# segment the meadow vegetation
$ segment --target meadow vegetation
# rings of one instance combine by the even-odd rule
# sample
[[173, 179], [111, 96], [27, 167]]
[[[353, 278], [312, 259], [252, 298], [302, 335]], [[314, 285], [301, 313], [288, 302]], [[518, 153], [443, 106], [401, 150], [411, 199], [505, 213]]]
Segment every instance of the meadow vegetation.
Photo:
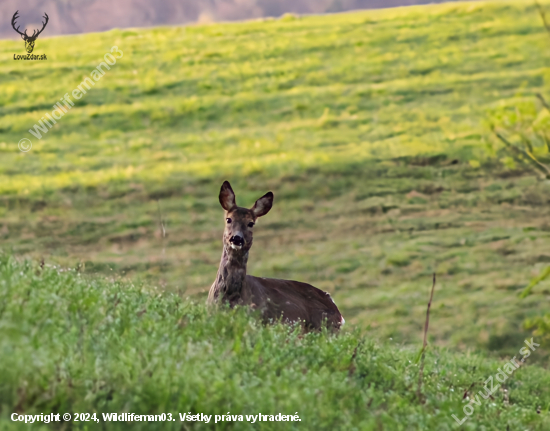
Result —
[[[0, 294], [3, 299], [0, 311], [0, 398], [1, 402], [0, 427], [7, 431], [25, 429], [140, 430], [230, 429], [287, 430], [455, 430], [454, 413], [460, 420], [464, 417], [462, 400], [466, 390], [471, 395], [478, 392], [489, 377], [495, 375], [506, 362], [475, 354], [459, 355], [444, 348], [429, 349], [426, 355], [421, 403], [417, 397], [417, 349], [405, 349], [394, 342], [376, 343], [350, 328], [337, 336], [326, 333], [302, 334], [299, 329], [280, 324], [265, 326], [241, 310], [208, 311], [204, 305], [183, 299], [176, 294], [100, 278], [35, 263], [18, 263], [12, 258], [0, 256]], [[520, 368], [505, 382], [506, 392], [499, 388], [491, 399], [481, 401], [473, 416], [461, 426], [464, 430], [548, 429], [548, 417], [550, 374], [527, 359], [529, 365]], [[73, 422], [26, 425], [8, 420], [12, 412], [27, 414], [78, 412], [96, 413], [100, 419], [103, 413], [172, 414], [176, 422]], [[180, 422], [179, 413], [216, 415], [298, 414], [301, 422], [222, 422], [205, 424], [200, 422]]]
[[[225, 317], [210, 316], [200, 305], [214, 278], [221, 253], [223, 215], [217, 197], [222, 181], [230, 180], [241, 206], [249, 206], [269, 189], [276, 195], [273, 210], [258, 223], [248, 268], [252, 275], [303, 280], [331, 293], [350, 327], [383, 344], [364, 341], [360, 356], [365, 368], [373, 356], [384, 355], [379, 365], [395, 374], [390, 383], [385, 370], [373, 381], [348, 376], [349, 359], [362, 336], [353, 331], [337, 339], [318, 334], [301, 339], [280, 327], [250, 329], [246, 337], [277, 339], [273, 346], [293, 358], [292, 374], [319, 353], [314, 380], [295, 390], [302, 397], [320, 397], [328, 403], [345, 384], [356, 413], [346, 413], [351, 428], [401, 420], [432, 427], [450, 405], [459, 407], [456, 392], [473, 377], [485, 376], [498, 363], [481, 357], [514, 355], [531, 333], [523, 323], [538, 321], [547, 312], [550, 278], [542, 279], [523, 300], [519, 295], [550, 263], [550, 184], [531, 166], [513, 159], [490, 129], [517, 109], [534, 113], [545, 111], [536, 93], [549, 96], [550, 42], [534, 5], [523, 1], [456, 3], [309, 17], [289, 16], [241, 23], [123, 30], [38, 40], [35, 54], [48, 53], [48, 62], [11, 61], [23, 48], [21, 41], [0, 41], [0, 239], [3, 252], [79, 272], [78, 290], [96, 288], [124, 302], [137, 325], [125, 327], [136, 334], [126, 340], [120, 321], [111, 330], [98, 310], [109, 311], [105, 298], [96, 292], [84, 311], [55, 317], [72, 320], [70, 328], [85, 328], [85, 320], [103, 325], [106, 341], [101, 347], [109, 372], [82, 384], [74, 395], [58, 398], [71, 407], [123, 405], [94, 394], [117, 387], [150, 394], [129, 403], [152, 401], [152, 380], [132, 380], [148, 373], [147, 362], [172, 361], [162, 378], [183, 384], [171, 371], [196, 348], [206, 353], [195, 363], [213, 362], [204, 368], [213, 374], [198, 399], [217, 387], [225, 400], [243, 398], [239, 408], [293, 407], [283, 390], [276, 401], [242, 395], [239, 377], [228, 388], [214, 381], [228, 375], [251, 350], [244, 350], [226, 363], [218, 357], [235, 339], [234, 334], [252, 325], [242, 314], [230, 315], [227, 332], [218, 334]], [[407, 362], [419, 348], [432, 272], [438, 273], [429, 342], [442, 348], [429, 358], [433, 367], [451, 367], [443, 377], [434, 371], [430, 408], [414, 406], [399, 412], [401, 403], [411, 404], [409, 389], [417, 370]], [[89, 73], [115, 44], [125, 55], [40, 141], [27, 131]], [[0, 319], [13, 335], [5, 341], [13, 353], [41, 349], [45, 370], [62, 357], [41, 344], [23, 346], [38, 318], [48, 327], [47, 310], [35, 317], [21, 305], [18, 314], [3, 314]], [[534, 423], [529, 386], [547, 378], [541, 369], [526, 367], [526, 380], [514, 420]], [[29, 379], [20, 365], [12, 380], [1, 387], [15, 400], [23, 382], [37, 395], [47, 382]], [[171, 383], [165, 389], [165, 406], [211, 408], [211, 404], [172, 400]], [[133, 352], [127, 357], [111, 358], [109, 333]], [[90, 355], [95, 335], [90, 325], [89, 346], [67, 343], [65, 349], [80, 349], [70, 361]], [[154, 357], [163, 336], [150, 341], [146, 327], [169, 338], [167, 355]], [[500, 404], [482, 411], [488, 428], [491, 420], [507, 419]], [[137, 370], [111, 386], [108, 380], [122, 363]], [[16, 295], [12, 301], [34, 301], [34, 290], [22, 294], [4, 290], [13, 282], [2, 281], [2, 295]], [[285, 345], [287, 338], [313, 352], [300, 359]], [[175, 322], [187, 314], [199, 316], [190, 329], [177, 330]], [[371, 417], [365, 416], [364, 392], [352, 388], [372, 389]], [[164, 311], [139, 315], [139, 307], [150, 300]], [[16, 143], [25, 136], [33, 141], [32, 151], [21, 154]], [[58, 289], [59, 281], [43, 284], [38, 274], [32, 288]], [[70, 305], [71, 288], [49, 297]], [[548, 351], [544, 344], [530, 360], [545, 363]], [[534, 152], [545, 158], [544, 140], [538, 140]], [[131, 282], [161, 296], [131, 290]], [[80, 371], [85, 376], [94, 366], [85, 360]], [[42, 405], [35, 399], [21, 405], [31, 409]], [[312, 421], [313, 404], [302, 412]], [[24, 269], [22, 277], [33, 277], [34, 269]]]

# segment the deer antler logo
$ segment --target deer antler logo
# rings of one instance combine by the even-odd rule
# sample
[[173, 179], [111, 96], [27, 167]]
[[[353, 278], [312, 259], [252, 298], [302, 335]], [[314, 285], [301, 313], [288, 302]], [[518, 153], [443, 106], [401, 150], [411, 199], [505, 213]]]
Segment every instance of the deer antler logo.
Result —
[[27, 29], [23, 34], [19, 30], [19, 25], [16, 29], [16, 21], [19, 17], [18, 16], [18, 11], [16, 11], [12, 18], [11, 24], [15, 31], [20, 34], [22, 38], [25, 42], [25, 46], [26, 50], [29, 54], [33, 52], [35, 41], [45, 28], [49, 20], [49, 18], [47, 14], [44, 15], [45, 22], [42, 23], [43, 25], [42, 29], [37, 32], [37, 30], [34, 30], [32, 36], [27, 35]]

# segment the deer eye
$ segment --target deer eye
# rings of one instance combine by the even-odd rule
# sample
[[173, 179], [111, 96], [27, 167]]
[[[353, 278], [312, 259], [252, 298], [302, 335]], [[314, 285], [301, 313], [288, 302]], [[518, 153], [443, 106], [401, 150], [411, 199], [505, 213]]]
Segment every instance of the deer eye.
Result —
[[231, 218], [227, 218], [226, 220], [228, 224], [231, 224], [232, 223], [232, 219]]
[[254, 227], [254, 222], [250, 222], [249, 224], [248, 222], [248, 227], [250, 227], [250, 228]]

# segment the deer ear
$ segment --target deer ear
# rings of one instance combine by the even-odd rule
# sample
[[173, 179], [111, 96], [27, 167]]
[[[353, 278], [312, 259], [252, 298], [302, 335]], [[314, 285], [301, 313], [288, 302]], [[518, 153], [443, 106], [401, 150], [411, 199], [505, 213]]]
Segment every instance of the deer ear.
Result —
[[263, 216], [269, 212], [272, 207], [273, 203], [274, 196], [272, 192], [269, 192], [257, 200], [255, 204], [251, 210], [257, 218]]
[[220, 192], [219, 197], [219, 201], [222, 207], [228, 212], [236, 208], [236, 204], [235, 195], [233, 191], [229, 182], [225, 181], [222, 186]]

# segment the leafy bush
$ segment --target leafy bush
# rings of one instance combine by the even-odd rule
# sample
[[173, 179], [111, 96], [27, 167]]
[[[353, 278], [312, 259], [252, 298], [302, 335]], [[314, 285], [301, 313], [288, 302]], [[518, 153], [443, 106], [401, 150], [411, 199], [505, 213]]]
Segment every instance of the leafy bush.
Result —
[[[529, 319], [527, 319], [524, 326], [528, 329], [534, 329], [533, 335], [545, 338], [546, 340], [550, 340], [550, 313], [540, 316]], [[532, 290], [536, 286], [540, 283], [550, 278], [550, 266], [548, 266], [540, 275], [533, 279], [521, 294], [522, 297], [526, 297], [531, 294]]]
[[[537, 171], [543, 179], [550, 180], [550, 106], [541, 93], [537, 94], [538, 103], [532, 98], [519, 98], [504, 102], [493, 114], [492, 123], [492, 128], [495, 135], [504, 145], [503, 150], [509, 155], [501, 159], [508, 167], [515, 168], [516, 163], [529, 165]], [[539, 317], [527, 319], [524, 326], [528, 329], [534, 329], [534, 335], [550, 339], [550, 313]], [[520, 295], [524, 298], [529, 295], [534, 287], [550, 277], [550, 267], [547, 267], [539, 276], [533, 279]], [[545, 9], [536, 1], [535, 3], [545, 27], [550, 35], [550, 26], [547, 20]]]
[[522, 164], [529, 164], [545, 178], [550, 180], [550, 107], [542, 95], [538, 95], [540, 103], [536, 103], [532, 98], [513, 99], [505, 102], [493, 113], [493, 131], [498, 139], [504, 144], [503, 152], [508, 155], [501, 160], [510, 167], [514, 168], [516, 163]]

